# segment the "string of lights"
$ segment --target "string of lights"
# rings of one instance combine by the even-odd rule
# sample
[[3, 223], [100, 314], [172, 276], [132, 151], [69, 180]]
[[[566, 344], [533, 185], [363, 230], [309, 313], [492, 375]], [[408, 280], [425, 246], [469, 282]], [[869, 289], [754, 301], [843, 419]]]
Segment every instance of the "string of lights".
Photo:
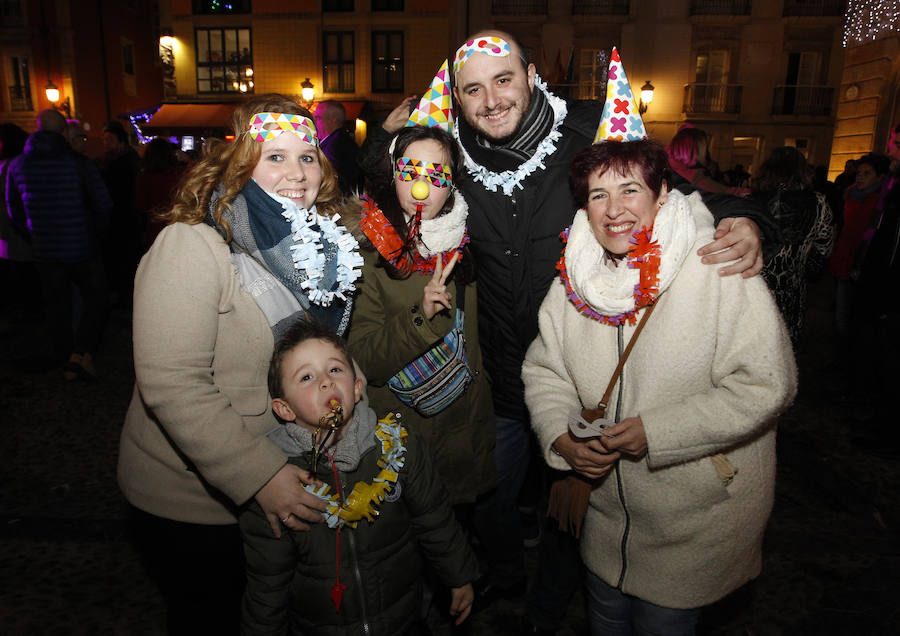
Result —
[[151, 112], [145, 112], [130, 114], [129, 119], [135, 130], [138, 139], [141, 144], [146, 144], [154, 138], [143, 135], [140, 125], [141, 123], [145, 123], [151, 119], [158, 109], [155, 109]]
[[843, 33], [843, 46], [862, 44], [879, 38], [890, 33], [896, 33], [900, 27], [900, 0], [849, 0], [845, 17]]

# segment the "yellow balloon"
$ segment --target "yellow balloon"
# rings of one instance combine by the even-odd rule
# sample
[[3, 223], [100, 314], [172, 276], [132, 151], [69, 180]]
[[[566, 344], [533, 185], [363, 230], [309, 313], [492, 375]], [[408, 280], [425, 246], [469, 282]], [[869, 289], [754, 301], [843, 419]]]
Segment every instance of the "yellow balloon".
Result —
[[411, 192], [412, 196], [417, 200], [423, 200], [427, 198], [429, 194], [429, 187], [427, 183], [423, 181], [418, 181], [412, 185]]

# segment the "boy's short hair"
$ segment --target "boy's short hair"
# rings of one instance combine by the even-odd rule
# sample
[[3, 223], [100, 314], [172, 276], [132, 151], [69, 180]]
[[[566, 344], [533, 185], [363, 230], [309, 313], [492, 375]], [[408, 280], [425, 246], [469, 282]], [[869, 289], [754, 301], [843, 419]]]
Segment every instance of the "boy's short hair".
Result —
[[277, 340], [274, 347], [268, 375], [268, 386], [271, 398], [283, 397], [282, 374], [282, 366], [284, 357], [297, 346], [308, 340], [321, 340], [331, 343], [345, 356], [355, 378], [355, 367], [344, 340], [332, 329], [317, 322], [306, 322], [301, 319], [285, 330]]

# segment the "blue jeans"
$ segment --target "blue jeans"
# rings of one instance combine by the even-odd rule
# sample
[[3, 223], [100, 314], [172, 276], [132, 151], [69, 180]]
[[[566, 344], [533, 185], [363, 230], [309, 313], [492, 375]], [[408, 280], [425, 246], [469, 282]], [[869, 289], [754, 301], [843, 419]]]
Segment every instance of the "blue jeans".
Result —
[[693, 636], [702, 608], [684, 609], [665, 608], [624, 593], [614, 588], [588, 570], [586, 576], [586, 588], [588, 599], [588, 617], [592, 636], [627, 636], [634, 634], [641, 636]]
[[526, 422], [498, 416], [496, 420], [496, 444], [495, 453], [497, 476], [497, 488], [479, 501], [475, 507], [473, 518], [476, 533], [484, 549], [490, 570], [489, 577], [501, 587], [510, 587], [524, 581], [526, 577], [524, 551], [517, 500], [527, 470], [529, 458], [530, 430]]

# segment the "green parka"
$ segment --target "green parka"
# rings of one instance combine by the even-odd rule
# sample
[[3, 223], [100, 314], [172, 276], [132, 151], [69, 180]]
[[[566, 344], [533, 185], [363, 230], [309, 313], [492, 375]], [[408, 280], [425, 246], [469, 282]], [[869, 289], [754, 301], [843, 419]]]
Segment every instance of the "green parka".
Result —
[[377, 413], [400, 412], [406, 427], [419, 433], [428, 443], [439, 475], [449, 491], [451, 504], [467, 503], [496, 485], [495, 453], [496, 429], [488, 379], [484, 371], [478, 337], [476, 287], [474, 282], [466, 285], [464, 331], [468, 361], [475, 375], [466, 392], [445, 410], [432, 417], [424, 417], [402, 403], [387, 386], [387, 381], [407, 364], [420, 356], [450, 331], [454, 322], [457, 292], [453, 275], [447, 285], [453, 301], [453, 310], [438, 313], [429, 321], [420, 309], [424, 288], [432, 276], [416, 272], [404, 280], [391, 279], [383, 267], [377, 267], [378, 253], [373, 249], [363, 251], [365, 263], [349, 331], [348, 347], [368, 379], [368, 398]]
[[[416, 434], [409, 431], [406, 443], [407, 450], [397, 483], [379, 507], [380, 513], [373, 523], [361, 519], [355, 529], [345, 526], [339, 533], [320, 522], [307, 531], [283, 531], [281, 539], [275, 538], [260, 506], [254, 500], [239, 517], [247, 561], [247, 587], [243, 601], [242, 632], [245, 636], [279, 635], [332, 636], [345, 635], [392, 636], [406, 633], [420, 614], [422, 593], [420, 549], [444, 585], [458, 588], [478, 577], [478, 564], [447, 501], [446, 493], [433, 467], [427, 448]], [[377, 463], [382, 454], [379, 440], [362, 454], [357, 470], [338, 474], [345, 498], [358, 480], [370, 483], [379, 470]], [[340, 582], [347, 586], [338, 612], [329, 594], [336, 581], [336, 544], [339, 535]], [[317, 477], [335, 490], [331, 463], [320, 459]], [[309, 453], [302, 457], [291, 458], [290, 462], [308, 470], [311, 464]]]

